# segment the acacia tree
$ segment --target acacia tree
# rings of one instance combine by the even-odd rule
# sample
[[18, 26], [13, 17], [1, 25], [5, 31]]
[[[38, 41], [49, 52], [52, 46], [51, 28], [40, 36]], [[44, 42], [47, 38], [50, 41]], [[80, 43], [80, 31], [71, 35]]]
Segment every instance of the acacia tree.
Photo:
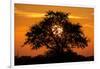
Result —
[[63, 53], [65, 48], [66, 48], [68, 52], [72, 47], [83, 48], [85, 48], [87, 46], [88, 42], [87, 38], [84, 34], [81, 29], [82, 26], [78, 23], [77, 24], [70, 22], [68, 17], [69, 15], [68, 13], [58, 12], [48, 11], [45, 16], [45, 18], [41, 21], [40, 22], [40, 23], [36, 25], [31, 27], [29, 31], [26, 34], [26, 38], [27, 36], [25, 43], [24, 43], [25, 45], [28, 44], [31, 46], [32, 46], [33, 49], [37, 49], [42, 46], [46, 46], [48, 48], [57, 52], [57, 54], [61, 54]]

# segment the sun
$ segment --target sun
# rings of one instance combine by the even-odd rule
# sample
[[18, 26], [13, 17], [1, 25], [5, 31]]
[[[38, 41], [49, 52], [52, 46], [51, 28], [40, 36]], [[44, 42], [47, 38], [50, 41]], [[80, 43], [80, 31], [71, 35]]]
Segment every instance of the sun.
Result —
[[62, 26], [58, 25], [53, 25], [52, 27], [52, 31], [55, 36], [61, 37], [62, 33], [63, 33], [63, 29]]

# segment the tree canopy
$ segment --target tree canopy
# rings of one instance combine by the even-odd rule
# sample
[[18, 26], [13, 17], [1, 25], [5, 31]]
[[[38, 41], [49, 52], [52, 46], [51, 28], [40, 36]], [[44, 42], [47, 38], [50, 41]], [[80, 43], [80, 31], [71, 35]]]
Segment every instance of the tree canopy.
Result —
[[84, 34], [81, 28], [82, 27], [78, 22], [77, 24], [75, 23], [70, 22], [69, 19], [69, 13], [60, 12], [48, 11], [42, 21], [39, 22], [39, 24], [33, 25], [30, 29], [26, 34], [26, 39], [24, 44], [27, 45], [25, 44], [30, 44], [28, 45], [32, 46], [33, 49], [38, 49], [40, 47], [45, 46], [49, 49], [54, 50], [60, 53], [62, 52], [65, 47], [67, 50], [74, 47], [81, 48], [85, 48], [88, 44], [88, 40], [86, 36]]

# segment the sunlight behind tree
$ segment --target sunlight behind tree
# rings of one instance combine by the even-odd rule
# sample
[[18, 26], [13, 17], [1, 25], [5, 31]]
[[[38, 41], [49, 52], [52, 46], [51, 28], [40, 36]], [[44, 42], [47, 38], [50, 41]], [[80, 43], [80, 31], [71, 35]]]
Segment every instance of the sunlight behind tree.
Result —
[[61, 37], [62, 33], [63, 35], [63, 30], [62, 26], [58, 25], [54, 25], [53, 27], [52, 25], [52, 31], [55, 36], [57, 36]]

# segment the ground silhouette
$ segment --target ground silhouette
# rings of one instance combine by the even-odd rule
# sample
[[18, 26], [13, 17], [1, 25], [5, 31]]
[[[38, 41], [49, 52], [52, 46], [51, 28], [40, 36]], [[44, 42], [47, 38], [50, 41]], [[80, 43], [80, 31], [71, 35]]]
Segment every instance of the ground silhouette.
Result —
[[45, 56], [41, 55], [35, 57], [27, 56], [23, 56], [21, 57], [15, 56], [15, 65], [23, 65], [36, 64], [42, 64], [55, 63], [59, 63], [70, 62], [74, 62], [87, 61], [93, 61], [94, 59], [94, 57], [93, 56], [87, 57], [80, 55], [79, 55], [76, 53], [71, 51], [69, 52], [65, 52], [64, 51], [63, 56], [61, 56], [63, 55], [59, 56], [55, 54], [52, 54], [52, 51], [50, 52], [50, 51], [46, 53], [48, 54], [43, 55]]

